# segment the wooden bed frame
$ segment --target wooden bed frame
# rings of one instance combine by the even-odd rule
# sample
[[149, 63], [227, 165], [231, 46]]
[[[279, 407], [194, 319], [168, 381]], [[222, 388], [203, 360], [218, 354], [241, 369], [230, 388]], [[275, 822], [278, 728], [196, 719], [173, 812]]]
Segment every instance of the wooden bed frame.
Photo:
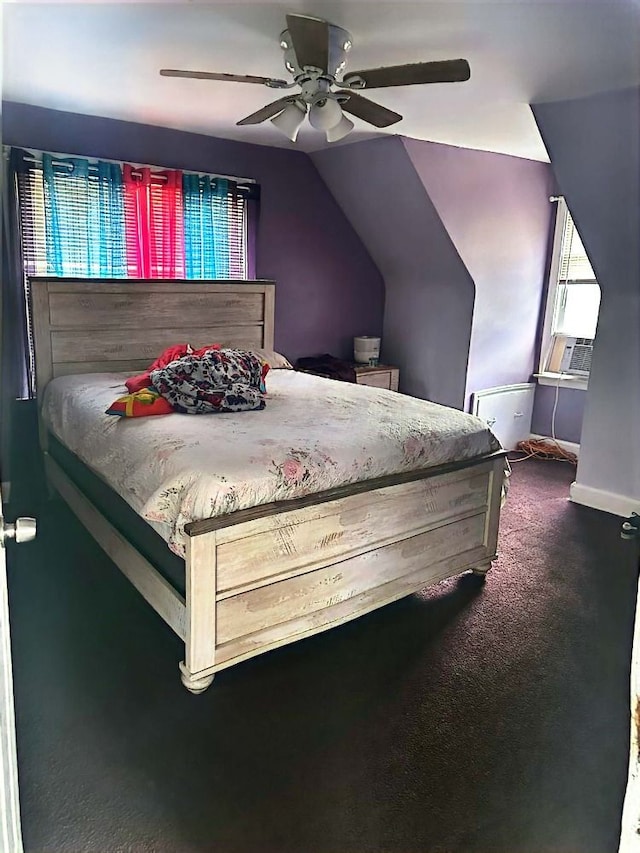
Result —
[[[179, 665], [184, 686], [195, 694], [209, 687], [217, 671], [259, 654], [345, 622], [443, 579], [469, 569], [484, 576], [495, 558], [504, 469], [504, 452], [464, 462], [362, 482], [297, 499], [256, 507], [187, 525], [188, 542], [185, 565], [186, 591], [184, 598], [91, 502], [61, 466], [47, 452], [47, 432], [41, 420], [40, 433], [47, 478], [110, 557], [185, 644], [185, 660]], [[273, 349], [275, 285], [270, 282], [200, 282], [51, 279], [39, 278], [31, 281], [38, 400], [50, 380], [60, 375], [115, 371], [140, 372], [168, 345], [187, 341], [198, 347], [214, 341], [237, 347]]]

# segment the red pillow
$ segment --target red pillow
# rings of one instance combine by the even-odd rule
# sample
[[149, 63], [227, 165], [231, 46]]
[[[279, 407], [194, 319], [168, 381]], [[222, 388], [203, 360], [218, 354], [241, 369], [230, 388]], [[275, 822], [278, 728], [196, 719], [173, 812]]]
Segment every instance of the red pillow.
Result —
[[106, 410], [106, 414], [117, 415], [123, 417], [141, 417], [173, 413], [174, 410], [168, 400], [151, 388], [146, 388], [134, 393], [128, 394], [120, 397]]

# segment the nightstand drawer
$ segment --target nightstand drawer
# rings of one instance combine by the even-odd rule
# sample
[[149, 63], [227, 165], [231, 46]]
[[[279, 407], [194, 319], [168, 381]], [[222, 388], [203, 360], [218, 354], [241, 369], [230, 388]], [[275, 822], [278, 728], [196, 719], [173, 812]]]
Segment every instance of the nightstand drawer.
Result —
[[391, 375], [389, 371], [378, 373], [372, 373], [357, 375], [356, 382], [359, 384], [390, 389], [391, 385]]
[[378, 367], [355, 367], [356, 383], [369, 386], [397, 391], [398, 389], [399, 370], [396, 368], [382, 366]]

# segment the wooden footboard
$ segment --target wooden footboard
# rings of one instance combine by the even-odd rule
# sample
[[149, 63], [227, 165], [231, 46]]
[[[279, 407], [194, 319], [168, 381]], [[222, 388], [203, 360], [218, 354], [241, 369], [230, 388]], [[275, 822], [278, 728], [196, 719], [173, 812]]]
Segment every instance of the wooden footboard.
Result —
[[206, 689], [216, 671], [263, 652], [333, 627], [416, 591], [429, 584], [471, 568], [484, 574], [495, 555], [504, 466], [502, 453], [471, 467], [418, 479], [263, 516], [222, 526], [224, 519], [191, 525], [188, 561], [186, 658], [181, 668], [185, 685], [196, 692]]
[[469, 569], [484, 575], [495, 555], [504, 471], [504, 454], [498, 453], [478, 463], [450, 472], [419, 472], [416, 479], [363, 491], [336, 498], [287, 502], [275, 513], [264, 507], [190, 525], [186, 565], [186, 595], [184, 599], [97, 509], [49, 456], [45, 455], [47, 477], [105, 551], [151, 605], [185, 642], [185, 660], [180, 666], [184, 685], [195, 694], [209, 687], [216, 672], [255, 655], [333, 627], [421, 589], [430, 584]]

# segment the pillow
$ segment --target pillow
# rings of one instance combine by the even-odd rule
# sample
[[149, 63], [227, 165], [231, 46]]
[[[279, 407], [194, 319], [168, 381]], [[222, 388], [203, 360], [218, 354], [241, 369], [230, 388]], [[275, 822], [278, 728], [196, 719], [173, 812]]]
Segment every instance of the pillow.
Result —
[[121, 396], [109, 406], [105, 413], [109, 415], [114, 415], [124, 417], [143, 417], [155, 415], [169, 414], [174, 412], [172, 405], [152, 388], [146, 388], [136, 392]]
[[277, 352], [264, 349], [256, 349], [252, 351], [267, 363], [271, 369], [293, 369], [293, 366], [285, 356]]

